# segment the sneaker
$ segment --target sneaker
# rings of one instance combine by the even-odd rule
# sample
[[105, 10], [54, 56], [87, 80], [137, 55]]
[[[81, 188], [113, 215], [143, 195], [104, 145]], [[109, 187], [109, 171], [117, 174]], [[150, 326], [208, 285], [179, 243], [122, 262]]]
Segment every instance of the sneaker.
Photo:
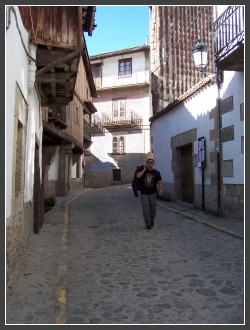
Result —
[[147, 229], [151, 229], [152, 228], [151, 225], [147, 225]]
[[151, 221], [151, 227], [155, 226], [154, 225], [154, 221]]

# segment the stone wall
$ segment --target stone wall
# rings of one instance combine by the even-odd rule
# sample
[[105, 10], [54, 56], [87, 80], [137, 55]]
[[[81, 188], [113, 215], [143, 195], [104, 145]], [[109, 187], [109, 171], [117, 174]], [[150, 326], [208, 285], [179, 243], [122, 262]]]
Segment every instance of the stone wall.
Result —
[[71, 190], [81, 189], [83, 186], [83, 179], [81, 178], [74, 178], [72, 179], [71, 180]]
[[29, 202], [22, 206], [24, 207], [18, 212], [6, 220], [9, 225], [7, 226], [6, 231], [6, 283], [8, 283], [10, 275], [13, 271], [20, 255], [24, 252], [29, 240], [29, 239], [33, 232], [33, 204]]
[[[84, 182], [86, 188], [97, 188], [130, 183], [132, 184], [133, 175], [136, 168], [138, 166], [146, 163], [146, 159], [152, 155], [150, 154], [136, 154], [132, 154], [120, 155], [113, 155], [115, 160], [119, 163], [118, 167], [114, 166], [114, 164], [110, 163], [105, 165], [105, 171], [104, 168], [100, 171], [94, 171], [92, 165], [96, 160], [94, 155], [88, 156], [86, 162], [86, 174]], [[117, 182], [113, 181], [113, 175], [112, 170], [117, 168], [121, 169], [121, 181]]]
[[241, 221], [244, 221], [244, 185], [234, 185], [224, 184], [223, 187], [223, 216], [230, 217], [237, 219]]

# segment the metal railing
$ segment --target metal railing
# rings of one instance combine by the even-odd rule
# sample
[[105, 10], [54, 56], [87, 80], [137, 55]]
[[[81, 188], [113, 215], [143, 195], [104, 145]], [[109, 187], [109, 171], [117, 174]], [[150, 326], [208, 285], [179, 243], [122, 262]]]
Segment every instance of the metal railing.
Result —
[[114, 118], [114, 116], [112, 119], [108, 116], [106, 114], [102, 114], [102, 118], [101, 121], [102, 125], [106, 126], [110, 126], [128, 124], [135, 125], [139, 127], [141, 127], [143, 123], [143, 121], [142, 119], [135, 111], [131, 110], [130, 111], [126, 111], [125, 116], [123, 117]]
[[95, 127], [99, 130], [102, 131], [102, 124], [101, 120], [98, 115], [94, 115], [93, 117], [92, 115], [91, 122], [91, 127], [95, 128], [93, 127]]
[[133, 123], [140, 127], [142, 126], [143, 122], [142, 118], [132, 110], [131, 111], [131, 119], [132, 123]]
[[215, 42], [214, 49], [215, 58], [216, 62], [217, 62], [238, 47], [244, 42], [244, 6], [229, 6], [218, 18], [214, 23], [214, 38]]

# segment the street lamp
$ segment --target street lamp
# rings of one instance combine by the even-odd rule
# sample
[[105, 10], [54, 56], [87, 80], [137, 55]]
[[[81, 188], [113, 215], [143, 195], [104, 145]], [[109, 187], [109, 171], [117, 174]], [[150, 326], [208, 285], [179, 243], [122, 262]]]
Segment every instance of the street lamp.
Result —
[[196, 44], [191, 49], [191, 50], [195, 64], [196, 67], [199, 72], [204, 72], [204, 68], [207, 66], [207, 62], [208, 46], [201, 42], [202, 41], [198, 39]]
[[[203, 43], [202, 43], [200, 39], [198, 39], [195, 45], [191, 48], [191, 52], [192, 52], [195, 65], [195, 66], [199, 72], [203, 73], [213, 81], [219, 84], [222, 82], [222, 72], [217, 67], [217, 71], [215, 72], [205, 72], [204, 70], [206, 67], [208, 63], [208, 46]], [[216, 74], [216, 78], [215, 79], [210, 76], [208, 76], [208, 74], [212, 75]]]
[[[205, 72], [204, 70], [207, 65], [208, 53], [208, 46], [203, 43], [198, 39], [196, 44], [190, 49], [193, 55], [195, 66], [199, 72], [203, 73], [207, 76], [208, 73], [216, 75], [216, 80], [212, 79], [216, 83], [217, 87], [217, 145], [217, 182], [218, 212], [218, 216], [221, 217], [221, 197], [222, 193], [221, 188], [221, 152], [220, 129], [220, 85], [222, 82], [222, 71], [216, 67], [216, 72]], [[201, 166], [202, 170], [202, 206], [203, 212], [205, 208], [204, 195], [204, 166]]]

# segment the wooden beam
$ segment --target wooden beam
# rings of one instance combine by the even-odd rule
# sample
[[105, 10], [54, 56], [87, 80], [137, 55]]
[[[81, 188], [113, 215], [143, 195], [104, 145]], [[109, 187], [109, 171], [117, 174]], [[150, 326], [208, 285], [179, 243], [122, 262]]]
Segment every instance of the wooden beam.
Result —
[[64, 106], [69, 104], [72, 100], [72, 97], [66, 97], [62, 98], [64, 97], [53, 98], [53, 97], [51, 98], [47, 97], [47, 99], [43, 99], [41, 100], [41, 104], [43, 107], [48, 106], [55, 106], [64, 105]]
[[69, 43], [65, 43], [61, 41], [58, 42], [53, 40], [41, 38], [40, 37], [36, 37], [36, 43], [39, 44], [49, 46], [61, 48], [65, 48], [71, 50], [71, 52], [76, 50], [77, 49], [77, 45], [74, 45]]
[[76, 78], [76, 73], [60, 72], [62, 73], [47, 73], [36, 76], [36, 81], [40, 83], [49, 83], [54, 82], [59, 83], [63, 83], [63, 82], [71, 80], [72, 78]]
[[57, 94], [56, 91], [56, 83], [55, 82], [51, 82], [51, 91], [53, 98], [56, 98]]

